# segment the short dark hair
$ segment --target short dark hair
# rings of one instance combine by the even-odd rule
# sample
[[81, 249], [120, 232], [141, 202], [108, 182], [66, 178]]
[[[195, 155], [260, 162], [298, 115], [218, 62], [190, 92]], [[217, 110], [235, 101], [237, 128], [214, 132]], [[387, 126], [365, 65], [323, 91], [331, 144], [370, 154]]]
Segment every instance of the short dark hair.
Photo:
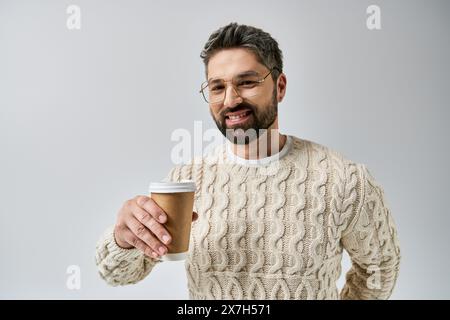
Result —
[[277, 41], [268, 33], [258, 28], [251, 26], [235, 23], [231, 23], [218, 29], [211, 34], [200, 55], [204, 62], [206, 72], [210, 58], [220, 50], [234, 48], [242, 48], [247, 49], [253, 52], [260, 63], [267, 67], [269, 69], [276, 69], [272, 72], [272, 76], [275, 81], [283, 69], [282, 52], [279, 48]]

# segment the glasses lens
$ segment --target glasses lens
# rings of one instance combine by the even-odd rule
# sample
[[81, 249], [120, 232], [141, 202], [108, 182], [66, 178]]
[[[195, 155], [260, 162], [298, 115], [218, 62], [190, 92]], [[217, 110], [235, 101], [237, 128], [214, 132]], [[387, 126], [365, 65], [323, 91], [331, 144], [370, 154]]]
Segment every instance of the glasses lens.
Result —
[[248, 76], [240, 77], [238, 77], [234, 80], [234, 84], [237, 89], [238, 92], [241, 97], [246, 98], [254, 96], [258, 94], [260, 89], [261, 89], [260, 85], [261, 79], [260, 77], [252, 75]]
[[220, 102], [224, 99], [226, 88], [226, 84], [224, 83], [226, 82], [221, 79], [215, 79], [217, 80], [213, 80], [209, 81], [207, 88], [204, 91], [206, 95], [206, 100], [210, 103], [215, 103]]
[[[235, 90], [238, 95], [243, 98], [247, 98], [255, 96], [259, 94], [262, 89], [261, 84], [264, 79], [259, 76], [255, 75], [246, 75], [244, 76], [238, 76], [233, 78], [232, 83]], [[221, 79], [213, 79], [206, 83], [202, 87], [202, 92], [205, 99], [208, 103], [219, 103], [223, 101], [225, 97], [226, 93], [226, 84], [225, 80]]]

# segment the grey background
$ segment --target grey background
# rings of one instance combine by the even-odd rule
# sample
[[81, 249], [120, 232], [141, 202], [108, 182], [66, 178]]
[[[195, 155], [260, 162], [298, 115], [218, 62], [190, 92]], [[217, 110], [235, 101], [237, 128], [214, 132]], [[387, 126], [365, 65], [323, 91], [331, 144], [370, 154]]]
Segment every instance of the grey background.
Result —
[[[170, 152], [175, 143], [169, 138], [173, 129], [184, 128], [193, 131], [194, 121], [203, 121], [203, 129], [215, 128], [206, 106], [197, 92], [205, 74], [198, 54], [212, 31], [232, 21], [259, 26], [277, 38], [284, 53], [285, 71], [288, 80], [287, 95], [279, 111], [281, 131], [320, 143], [339, 151], [352, 160], [366, 164], [384, 189], [398, 228], [402, 253], [401, 273], [392, 299], [450, 298], [449, 219], [448, 213], [449, 149], [448, 142], [450, 51], [449, 1], [208, 1], [0, 1], [0, 298], [71, 299], [90, 298], [183, 299], [188, 297], [183, 262], [166, 263], [157, 267], [145, 280], [133, 287], [109, 288], [98, 276], [94, 262], [95, 243], [105, 228], [114, 223], [117, 212], [124, 201], [138, 194], [146, 194], [148, 182], [163, 178], [171, 167]], [[366, 7], [375, 3], [381, 7], [382, 30], [370, 32], [366, 27]], [[81, 30], [69, 31], [66, 27], [66, 8], [70, 3], [81, 7]], [[77, 264], [81, 269], [81, 291], [66, 289], [66, 267]], [[344, 272], [350, 262], [345, 258]]]

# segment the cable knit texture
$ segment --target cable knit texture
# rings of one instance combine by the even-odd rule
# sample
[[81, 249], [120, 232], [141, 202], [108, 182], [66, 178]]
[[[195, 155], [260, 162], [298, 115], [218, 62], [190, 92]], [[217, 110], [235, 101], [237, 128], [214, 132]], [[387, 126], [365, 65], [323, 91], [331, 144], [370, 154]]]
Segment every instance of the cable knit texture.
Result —
[[[165, 181], [195, 180], [197, 187], [195, 195], [194, 209], [199, 215], [199, 219], [193, 223], [188, 258], [185, 262], [190, 299], [387, 299], [391, 294], [399, 272], [400, 252], [395, 226], [382, 189], [364, 164], [355, 163], [344, 158], [341, 154], [314, 142], [290, 136], [283, 149], [288, 148], [284, 156], [278, 160], [262, 164], [253, 164], [234, 161], [227, 151], [227, 144], [216, 147], [212, 152], [187, 164], [174, 166]], [[111, 227], [98, 242], [96, 260], [102, 278], [112, 285], [124, 285], [140, 281], [161, 261], [146, 257], [135, 249], [122, 249], [116, 245]], [[348, 252], [353, 266], [346, 276], [346, 284], [339, 294], [336, 284], [341, 272], [341, 258], [344, 249]]]

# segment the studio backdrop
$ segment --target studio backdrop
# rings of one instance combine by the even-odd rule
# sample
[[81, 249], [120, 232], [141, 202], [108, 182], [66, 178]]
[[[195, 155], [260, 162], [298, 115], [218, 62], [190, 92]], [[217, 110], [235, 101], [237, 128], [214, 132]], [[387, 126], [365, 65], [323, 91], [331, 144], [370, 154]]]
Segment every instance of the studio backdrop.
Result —
[[[113, 223], [123, 202], [139, 194], [147, 194], [149, 182], [162, 180], [174, 165], [171, 153], [176, 143], [171, 135], [177, 130], [198, 131], [217, 130], [199, 90], [205, 78], [203, 63], [199, 55], [210, 34], [221, 26], [234, 22], [255, 26], [269, 32], [278, 42], [283, 53], [287, 86], [286, 97], [279, 105], [280, 132], [324, 144], [356, 162], [365, 164], [383, 187], [390, 210], [397, 226], [402, 258], [399, 276], [392, 299], [450, 298], [450, 260], [448, 246], [450, 242], [448, 203], [449, 164], [450, 38], [450, 1], [400, 0], [282, 1], [211, 1], [199, 0], [181, 1], [57, 0], [29, 1], [0, 0], [0, 299], [188, 299], [184, 262], [165, 262], [159, 265], [139, 284], [121, 287], [110, 287], [100, 278], [95, 263], [95, 245], [104, 230]], [[350, 264], [348, 256], [344, 256], [340, 288]]]

